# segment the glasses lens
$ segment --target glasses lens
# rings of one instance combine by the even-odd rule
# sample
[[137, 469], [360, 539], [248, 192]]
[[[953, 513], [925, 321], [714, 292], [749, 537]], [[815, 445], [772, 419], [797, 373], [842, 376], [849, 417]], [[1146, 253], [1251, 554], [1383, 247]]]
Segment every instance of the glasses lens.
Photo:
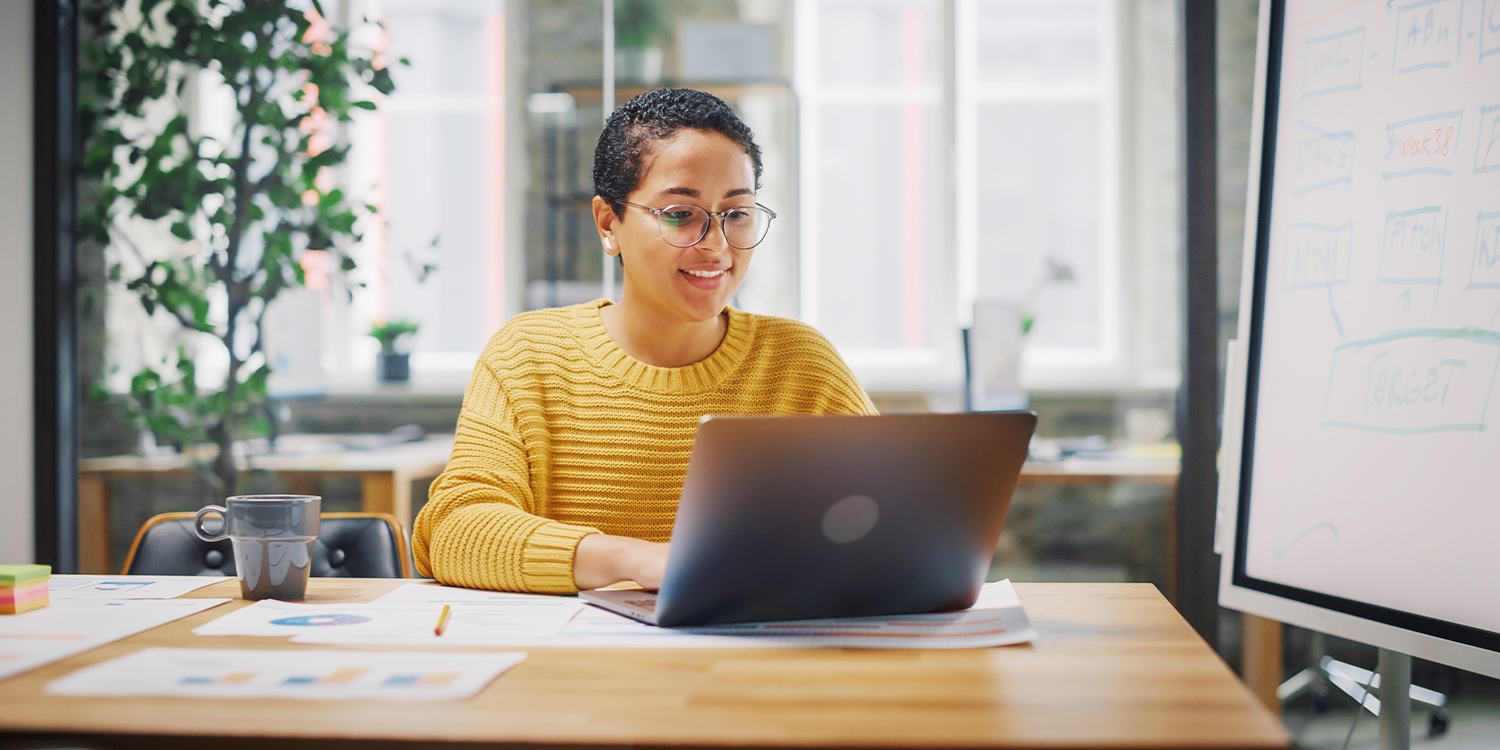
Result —
[[705, 236], [709, 219], [707, 212], [700, 207], [688, 205], [674, 205], [663, 208], [659, 215], [660, 232], [665, 241], [675, 246], [686, 247], [694, 245]]
[[769, 211], [759, 206], [730, 209], [723, 218], [725, 236], [731, 246], [742, 249], [750, 249], [759, 244], [767, 234], [772, 217]]

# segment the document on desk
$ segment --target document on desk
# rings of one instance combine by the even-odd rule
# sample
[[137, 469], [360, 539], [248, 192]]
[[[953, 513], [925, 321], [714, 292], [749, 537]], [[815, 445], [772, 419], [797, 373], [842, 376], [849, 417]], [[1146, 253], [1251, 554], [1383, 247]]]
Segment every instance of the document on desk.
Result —
[[[986, 584], [974, 607], [960, 612], [662, 629], [583, 604], [570, 597], [517, 595], [410, 584], [371, 605], [401, 604], [419, 601], [450, 604], [453, 614], [449, 630], [441, 637], [409, 628], [404, 632], [310, 627], [293, 638], [293, 642], [320, 644], [366, 644], [505, 645], [537, 647], [769, 648], [979, 648], [1028, 642], [1037, 636], [1008, 581]], [[459, 630], [460, 621], [468, 622], [468, 630]], [[494, 606], [494, 613], [486, 614], [485, 606]], [[222, 620], [251, 609], [246, 607]]]
[[79, 696], [167, 696], [197, 698], [263, 698], [311, 700], [451, 701], [472, 697], [502, 673], [526, 658], [523, 652], [377, 652], [314, 650], [265, 650], [150, 648], [76, 671], [45, 686], [48, 694]]
[[[410, 592], [394, 598], [388, 596], [367, 604], [302, 604], [265, 600], [237, 610], [193, 631], [200, 635], [292, 636], [297, 643], [338, 644], [437, 645], [508, 645], [544, 641], [556, 637], [583, 605], [573, 598], [510, 594], [408, 584], [403, 589], [427, 589], [431, 592]], [[442, 635], [436, 635], [434, 629], [445, 604], [452, 609]]]
[[842, 618], [665, 629], [651, 626], [590, 606], [571, 621], [554, 645], [615, 647], [702, 648], [866, 648], [939, 649], [980, 648], [1024, 643], [1035, 639], [1037, 635], [1008, 580], [986, 584], [974, 606], [964, 611], [913, 615]]
[[53, 601], [65, 599], [103, 600], [118, 599], [168, 599], [177, 597], [215, 583], [234, 579], [217, 576], [111, 576], [53, 575], [49, 581], [49, 595]]
[[58, 600], [45, 607], [21, 614], [0, 617], [0, 680], [96, 647], [209, 609], [230, 600], [222, 598], [200, 598], [196, 599], [132, 600]]

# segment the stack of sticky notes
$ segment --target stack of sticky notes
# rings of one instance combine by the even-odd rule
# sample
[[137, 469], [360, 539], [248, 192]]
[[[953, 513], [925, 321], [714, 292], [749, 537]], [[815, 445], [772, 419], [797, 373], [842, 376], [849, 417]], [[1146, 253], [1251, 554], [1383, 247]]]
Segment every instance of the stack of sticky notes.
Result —
[[18, 614], [47, 606], [50, 600], [49, 595], [50, 565], [0, 565], [0, 614]]

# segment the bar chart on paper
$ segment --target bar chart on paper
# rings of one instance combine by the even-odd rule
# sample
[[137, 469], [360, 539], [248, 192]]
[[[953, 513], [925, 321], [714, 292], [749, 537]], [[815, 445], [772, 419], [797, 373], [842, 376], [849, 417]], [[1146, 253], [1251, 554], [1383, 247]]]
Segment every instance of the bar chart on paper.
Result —
[[152, 648], [79, 670], [48, 685], [48, 693], [64, 695], [111, 696], [147, 695], [214, 698], [272, 698], [318, 700], [379, 700], [424, 701], [456, 700], [471, 697], [497, 676], [524, 659], [525, 653], [381, 652], [302, 650], [291, 651]]

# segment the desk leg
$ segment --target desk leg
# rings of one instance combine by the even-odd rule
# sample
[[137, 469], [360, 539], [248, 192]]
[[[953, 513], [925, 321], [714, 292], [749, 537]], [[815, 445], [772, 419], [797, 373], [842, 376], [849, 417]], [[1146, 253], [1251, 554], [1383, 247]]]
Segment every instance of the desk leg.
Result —
[[282, 472], [282, 479], [289, 494], [310, 495], [321, 495], [321, 483], [317, 473], [292, 472]]
[[1242, 671], [1245, 682], [1260, 701], [1275, 714], [1280, 712], [1280, 702], [1275, 692], [1282, 681], [1282, 622], [1246, 614], [1243, 616], [1242, 657]]
[[83, 574], [111, 574], [111, 525], [110, 520], [111, 500], [107, 476], [81, 473], [79, 477], [78, 496], [78, 571]]
[[404, 528], [409, 530], [412, 526], [412, 495], [411, 490], [413, 478], [405, 471], [395, 471], [392, 476], [393, 487], [392, 498], [392, 513], [397, 518]]
[[360, 474], [362, 491], [361, 508], [364, 512], [374, 512], [395, 514], [396, 496], [397, 489], [395, 479], [391, 472], [369, 472]]

